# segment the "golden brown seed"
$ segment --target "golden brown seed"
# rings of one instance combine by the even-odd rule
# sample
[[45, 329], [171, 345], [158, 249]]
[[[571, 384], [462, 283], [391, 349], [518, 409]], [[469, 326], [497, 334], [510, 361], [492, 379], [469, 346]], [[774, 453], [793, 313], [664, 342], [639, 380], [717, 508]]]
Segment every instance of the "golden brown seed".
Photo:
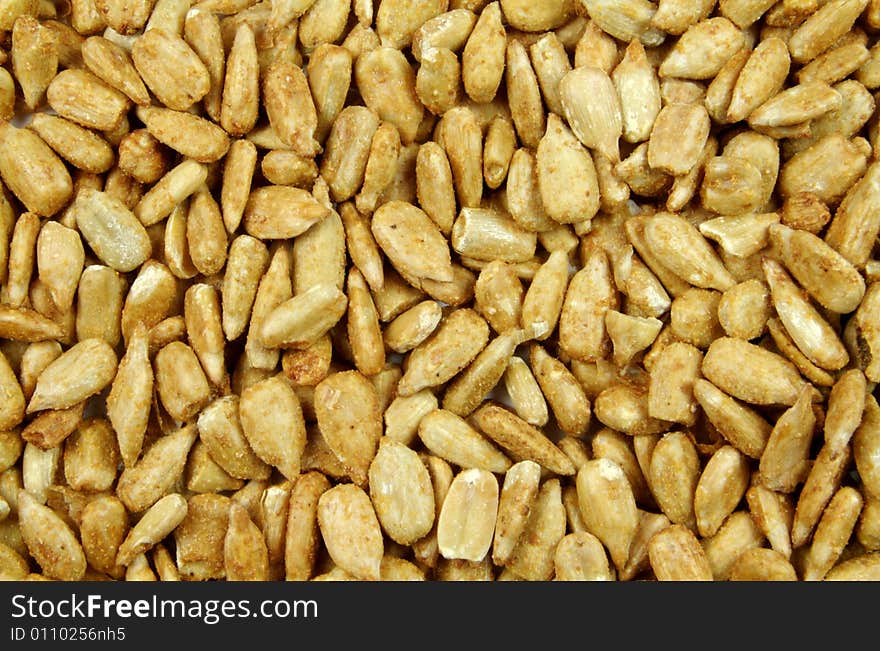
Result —
[[385, 427], [385, 436], [392, 439], [408, 445], [415, 439], [421, 420], [427, 415], [438, 408], [438, 400], [430, 390], [425, 389], [409, 396], [397, 396], [390, 402], [383, 415]]
[[293, 481], [299, 475], [301, 458], [306, 438], [305, 425], [299, 400], [284, 375], [280, 374], [251, 385], [241, 393], [239, 404], [239, 415], [242, 431], [252, 450], [265, 463], [276, 468], [287, 478]]
[[[510, 40], [506, 46], [505, 83], [508, 90], [508, 101], [511, 113], [511, 118], [520, 142], [529, 147], [536, 147], [546, 127], [546, 118], [543, 108], [539, 84], [525, 45], [516, 40]], [[511, 154], [516, 145], [515, 137], [510, 144]], [[498, 187], [499, 183], [490, 183], [490, 187]], [[506, 119], [499, 124], [509, 125]]]
[[200, 441], [204, 442], [213, 460], [232, 476], [245, 479], [267, 479], [270, 471], [269, 466], [255, 454], [243, 430], [239, 416], [239, 398], [235, 395], [218, 398], [202, 410], [197, 421]]
[[[121, 338], [121, 316], [126, 289], [122, 275], [108, 266], [96, 265], [88, 265], [81, 274], [77, 295], [76, 318], [75, 328], [77, 339], [81, 340], [96, 337], [103, 339], [114, 347]], [[56, 327], [55, 322], [48, 322]]]
[[127, 342], [138, 322], [143, 321], [150, 329], [169, 316], [177, 299], [175, 278], [166, 266], [154, 260], [148, 260], [139, 270], [125, 298], [121, 318], [121, 332]]
[[[294, 294], [300, 294], [317, 285], [330, 285], [340, 290], [344, 290], [345, 282], [346, 256], [346, 243], [344, 226], [340, 216], [334, 209], [326, 217], [310, 227], [307, 231], [295, 239], [292, 246], [293, 284]], [[330, 201], [316, 193], [316, 198], [327, 207]]]
[[837, 452], [827, 445], [823, 445], [813, 462], [798, 496], [791, 531], [792, 548], [802, 547], [809, 540], [824, 510], [841, 484], [845, 472], [852, 458], [851, 446], [845, 447], [842, 452]]
[[710, 118], [706, 110], [701, 104], [668, 104], [660, 110], [653, 124], [648, 142], [648, 161], [651, 168], [660, 170], [679, 177], [691, 171], [698, 162], [709, 137]]
[[251, 362], [255, 366], [269, 370], [276, 367], [280, 354], [279, 349], [264, 346], [261, 337], [261, 328], [267, 316], [279, 305], [292, 297], [290, 250], [285, 246], [279, 246], [273, 253], [269, 266], [259, 284], [254, 300], [245, 346], [245, 350]]
[[358, 371], [345, 371], [331, 374], [316, 386], [314, 403], [318, 425], [327, 443], [346, 468], [353, 481], [360, 485], [366, 485], [370, 464], [375, 456], [382, 433], [382, 420], [378, 392], [372, 383]]
[[749, 340], [755, 339], [764, 333], [767, 321], [770, 316], [770, 299], [767, 286], [759, 280], [753, 279], [736, 285], [724, 292], [718, 304], [718, 316], [719, 322], [728, 336]]
[[653, 254], [661, 258], [670, 269], [681, 278], [698, 287], [712, 288], [724, 291], [735, 285], [735, 281], [711, 246], [694, 226], [681, 217], [670, 213], [655, 215], [645, 226], [645, 238]]
[[4, 302], [14, 307], [21, 307], [26, 300], [31, 280], [34, 275], [36, 259], [36, 243], [42, 228], [42, 224], [38, 215], [27, 211], [19, 217], [15, 224], [9, 245], [8, 264], [9, 270], [2, 297]]
[[244, 135], [253, 128], [258, 117], [260, 95], [258, 53], [253, 29], [247, 23], [243, 23], [237, 28], [232, 46], [227, 56], [220, 112], [220, 124], [230, 135], [237, 136]]
[[572, 358], [585, 362], [591, 362], [604, 357], [610, 352], [611, 342], [606, 331], [604, 318], [608, 310], [616, 310], [620, 307], [618, 294], [615, 287], [609, 262], [604, 250], [598, 247], [591, 252], [581, 268], [572, 276], [568, 284], [559, 318], [559, 340], [561, 349]]
[[448, 235], [451, 230], [456, 214], [456, 199], [455, 190], [450, 162], [444, 149], [434, 141], [429, 141], [419, 146], [415, 168], [418, 201], [420, 205], [444, 235]]
[[413, 205], [400, 201], [392, 201], [382, 205], [374, 214], [371, 224], [371, 229], [376, 241], [397, 269], [402, 273], [443, 282], [452, 280], [452, 274], [449, 247], [438, 228], [425, 212]]
[[119, 459], [119, 450], [114, 432], [110, 424], [106, 419], [92, 417], [82, 422], [64, 443], [64, 474], [70, 486], [76, 490], [82, 490], [98, 492], [110, 489], [116, 478]]
[[761, 483], [770, 489], [783, 492], [792, 492], [805, 477], [808, 469], [808, 457], [816, 423], [812, 407], [811, 390], [806, 386], [801, 392], [796, 402], [779, 417], [771, 432], [761, 456], [759, 466]]
[[22, 392], [27, 400], [32, 395], [38, 376], [49, 364], [60, 356], [62, 352], [61, 345], [56, 341], [45, 341], [41, 342], [34, 342], [28, 345], [19, 362], [18, 379]]
[[773, 427], [756, 412], [724, 392], [706, 379], [698, 379], [694, 385], [694, 394], [708, 419], [731, 444], [751, 458], [760, 458]]
[[838, 489], [824, 510], [813, 535], [812, 543], [804, 561], [803, 579], [807, 581], [822, 580], [839, 558], [850, 538], [863, 507], [864, 500], [859, 491], [852, 487], [846, 486]]
[[368, 496], [362, 489], [351, 484], [338, 485], [323, 493], [318, 500], [317, 509], [317, 517], [322, 537], [328, 552], [336, 564], [362, 580], [379, 580], [381, 559], [384, 551], [383, 539], [379, 523]]
[[516, 548], [517, 542], [523, 534], [528, 524], [530, 512], [538, 495], [540, 476], [540, 466], [534, 462], [526, 460], [513, 465], [506, 474], [500, 495], [492, 551], [493, 561], [498, 565], [507, 565]]
[[549, 581], [553, 576], [555, 551], [566, 531], [566, 517], [561, 494], [560, 479], [553, 478], [544, 482], [540, 489], [529, 514], [528, 520], [506, 566], [513, 574], [525, 580], [538, 581]]
[[606, 552], [600, 540], [588, 531], [567, 534], [557, 546], [554, 558], [555, 580], [564, 581], [606, 581], [615, 580], [615, 574], [610, 568]]
[[227, 153], [230, 143], [229, 137], [225, 131], [211, 121], [188, 112], [154, 107], [138, 107], [136, 114], [144, 124], [150, 134], [163, 144], [181, 154], [198, 162], [207, 163], [217, 161]]
[[865, 501], [863, 506], [856, 525], [854, 533], [856, 538], [861, 545], [867, 549], [873, 551], [878, 548], [877, 508], [878, 502], [870, 498]]
[[[263, 98], [270, 125], [283, 143], [290, 146], [297, 153], [306, 157], [313, 157], [320, 149], [320, 145], [315, 139], [315, 133], [318, 126], [318, 117], [308, 82], [301, 67], [285, 61], [276, 61], [266, 72], [262, 85]], [[244, 134], [249, 130], [238, 129]]]
[[[452, 174], [458, 206], [479, 208], [484, 186], [482, 156], [482, 132], [476, 112], [467, 105], [460, 105], [447, 111], [440, 120], [437, 130], [441, 138], [440, 144], [445, 151]], [[455, 136], [448, 139], [442, 138], [442, 134], [449, 132]]]
[[880, 483], [878, 483], [878, 470], [873, 452], [877, 449], [877, 442], [880, 435], [880, 409], [875, 398], [871, 395], [866, 397], [864, 413], [861, 422], [852, 437], [853, 460], [861, 478], [865, 497], [870, 500], [874, 500], [880, 493]]
[[665, 37], [663, 32], [652, 27], [651, 22], [653, 16], [656, 11], [656, 5], [638, 0], [630, 0], [623, 4], [606, 0], [587, 0], [584, 4], [591, 19], [600, 28], [612, 36], [625, 42], [638, 38], [646, 45], [658, 46]]
[[451, 313], [441, 321], [438, 327], [431, 336], [411, 351], [406, 369], [398, 387], [398, 394], [406, 396], [427, 387], [437, 386], [446, 382], [467, 366], [483, 348], [488, 340], [489, 332], [488, 324], [472, 309], [460, 309]]
[[694, 503], [698, 532], [706, 538], [715, 534], [727, 516], [731, 514], [742, 499], [748, 487], [750, 469], [748, 458], [731, 445], [725, 445], [718, 449], [705, 464], [695, 491]]
[[601, 69], [590, 66], [580, 66], [567, 73], [560, 81], [558, 87], [566, 119], [571, 129], [583, 145], [597, 151], [615, 164], [620, 161], [619, 150], [619, 139], [622, 134], [622, 115], [618, 93], [609, 75]]
[[82, 545], [71, 528], [51, 508], [38, 502], [27, 490], [22, 490], [18, 497], [19, 519], [22, 537], [30, 554], [38, 564], [43, 573], [60, 580], [73, 581], [81, 580], [86, 570], [86, 560]]
[[40, 413], [32, 419], [21, 432], [21, 436], [24, 441], [43, 450], [51, 450], [61, 444], [75, 429], [81, 423], [85, 404], [79, 403], [68, 408], [47, 410]]
[[586, 435], [591, 419], [590, 403], [580, 384], [570, 370], [559, 360], [550, 356], [543, 347], [533, 344], [530, 348], [530, 365], [537, 381], [554, 415], [557, 424], [564, 433], [577, 437]]
[[823, 306], [835, 312], [846, 313], [855, 310], [864, 297], [865, 287], [864, 280], [853, 265], [843, 256], [817, 236], [802, 230], [796, 230], [781, 224], [773, 224], [768, 230], [771, 242], [780, 250], [781, 261], [801, 286]]
[[350, 10], [350, 3], [336, 0], [316, 0], [300, 18], [300, 40], [305, 50], [309, 51], [324, 43], [337, 41], [341, 36], [347, 23]]
[[59, 310], [68, 310], [72, 305], [83, 268], [85, 258], [83, 245], [79, 234], [74, 230], [52, 221], [42, 225], [36, 240], [36, 260], [38, 277], [47, 287], [53, 302]]
[[775, 36], [761, 41], [749, 56], [738, 77], [732, 91], [725, 118], [730, 122], [736, 122], [748, 118], [751, 113], [778, 92], [782, 87], [790, 67], [790, 55], [785, 42]]
[[777, 315], [787, 332], [798, 347], [810, 361], [824, 369], [839, 370], [849, 361], [849, 356], [844, 346], [833, 329], [803, 295], [798, 287], [780, 264], [770, 259], [765, 259], [763, 265], [766, 279]]
[[89, 70], [109, 85], [123, 93], [136, 104], [144, 106], [150, 104], [150, 97], [145, 85], [133, 63], [130, 54], [125, 48], [102, 36], [94, 35], [86, 39], [82, 44], [81, 50], [83, 61]]
[[841, 104], [841, 95], [824, 81], [808, 81], [785, 89], [752, 111], [748, 119], [749, 125], [756, 129], [780, 127], [789, 127], [819, 117], [831, 111], [839, 109]]
[[694, 442], [685, 431], [676, 431], [665, 434], [657, 443], [651, 455], [649, 473], [647, 479], [653, 495], [662, 511], [674, 523], [685, 525], [696, 530], [696, 523], [694, 509], [695, 492], [699, 481], [701, 469]]
[[15, 106], [16, 90], [14, 78], [10, 72], [4, 67], [0, 73], [0, 120], [8, 121], [13, 119], [15, 112]]
[[842, 452], [844, 448], [848, 447], [856, 429], [861, 424], [866, 403], [867, 382], [863, 373], [857, 369], [851, 369], [842, 373], [837, 379], [828, 396], [824, 427], [824, 439], [826, 444], [830, 446], [833, 451]]
[[241, 222], [250, 193], [252, 176], [256, 165], [257, 155], [256, 146], [247, 140], [237, 139], [230, 144], [225, 160], [220, 202], [223, 219], [227, 232], [231, 234], [235, 232]]
[[492, 544], [499, 502], [499, 491], [497, 479], [487, 471], [474, 468], [470, 468], [462, 471], [453, 479], [439, 512], [437, 523], [437, 537], [440, 554], [447, 559], [461, 559], [477, 562], [486, 556]]
[[[314, 118], [312, 113], [316, 112], [317, 125], [314, 136], [319, 142], [324, 142], [332, 124], [344, 106], [352, 79], [353, 55], [344, 47], [328, 43], [320, 44], [310, 55], [305, 69], [311, 96], [299, 95], [298, 99], [303, 102], [304, 112], [299, 118], [305, 128]], [[313, 101], [313, 107], [308, 103]]]
[[383, 332], [384, 344], [397, 353], [405, 353], [419, 345], [435, 330], [443, 315], [440, 305], [435, 300], [425, 300], [407, 310], [390, 322]]
[[339, 320], [344, 313], [347, 305], [347, 297], [336, 287], [326, 283], [320, 283], [281, 303], [266, 316], [260, 331], [263, 345], [272, 348], [281, 347], [299, 349], [307, 348], [330, 330]]
[[47, 87], [55, 75], [58, 67], [58, 52], [57, 37], [54, 30], [40, 23], [35, 16], [21, 15], [15, 22], [12, 28], [11, 51], [12, 70], [18, 82], [27, 108], [33, 110], [44, 100]]
[[197, 271], [207, 276], [220, 272], [226, 261], [228, 244], [226, 231], [220, 209], [207, 187], [202, 187], [193, 194], [189, 201], [186, 224], [187, 247], [192, 262]]
[[400, 136], [398, 130], [392, 123], [381, 123], [373, 135], [370, 145], [369, 153], [364, 172], [364, 182], [355, 200], [358, 210], [367, 214], [371, 214], [377, 206], [380, 196], [393, 180], [397, 170], [400, 151]]
[[183, 342], [175, 341], [164, 346], [156, 355], [154, 362], [155, 384], [162, 405], [175, 420], [185, 423], [193, 419], [210, 400], [211, 390], [204, 372], [193, 349]]
[[588, 221], [597, 213], [599, 206], [599, 190], [595, 167], [590, 153], [580, 142], [559, 116], [550, 113], [547, 120], [547, 130], [538, 145], [536, 154], [539, 192], [545, 209], [550, 218], [560, 223], [574, 223]]
[[145, 512], [141, 518], [128, 533], [125, 539], [119, 547], [116, 558], [116, 565], [129, 566], [137, 555], [147, 551], [173, 531], [182, 521], [186, 515], [188, 508], [187, 501], [180, 494], [172, 493], [160, 499]]
[[55, 76], [46, 91], [47, 102], [60, 115], [87, 128], [103, 131], [112, 131], [123, 123], [126, 113], [130, 106], [130, 100], [124, 94], [108, 85], [97, 76], [85, 70], [77, 69], [66, 69]]
[[878, 561], [880, 561], [880, 554], [872, 553], [866, 553], [850, 558], [835, 565], [825, 576], [825, 581], [867, 581], [876, 580], [878, 565]]
[[186, 516], [173, 533], [177, 564], [182, 580], [200, 581], [225, 578], [225, 567], [223, 550], [225, 535], [228, 528], [230, 497], [213, 494], [201, 494], [189, 497]]
[[698, 402], [693, 395], [693, 385], [701, 377], [700, 368], [703, 357], [701, 352], [692, 345], [682, 342], [673, 342], [664, 348], [652, 363], [650, 371], [650, 381], [648, 395], [648, 409], [651, 417], [692, 426], [696, 423]]
[[305, 232], [309, 227], [323, 219], [330, 213], [327, 207], [323, 206], [308, 191], [295, 187], [276, 185], [270, 185], [256, 189], [251, 192], [244, 209], [242, 223], [247, 234], [262, 240], [292, 238]]
[[510, 467], [512, 462], [495, 445], [461, 417], [444, 409], [436, 409], [421, 418], [417, 429], [419, 438], [431, 453], [458, 466], [479, 468], [498, 473], [505, 473]]
[[694, 534], [686, 527], [680, 524], [674, 524], [654, 534], [648, 545], [648, 551], [651, 567], [659, 581], [708, 581], [714, 579], [708, 557]]
[[[650, 417], [648, 410], [648, 391], [645, 387], [617, 380], [612, 375], [612, 381], [601, 382], [592, 405], [594, 415], [604, 425], [612, 429], [635, 436], [665, 432], [670, 428], [670, 423]], [[583, 367], [579, 367], [582, 379], [586, 371]]]
[[234, 340], [243, 332], [247, 324], [260, 279], [269, 263], [269, 253], [265, 245], [254, 237], [244, 234], [234, 238], [230, 245], [224, 277], [222, 295], [223, 329], [228, 340]]
[[[521, 323], [523, 328], [530, 329], [538, 340], [545, 340], [553, 333], [560, 318], [566, 299], [569, 280], [569, 260], [564, 251], [553, 251], [536, 272], [523, 299], [521, 311]], [[600, 275], [603, 269], [601, 264], [604, 260], [602, 254], [598, 252], [595, 261]], [[585, 272], [583, 276], [585, 283], [589, 279]], [[574, 320], [571, 325], [581, 325]]]
[[403, 545], [408, 545], [430, 532], [434, 522], [435, 509], [433, 489], [428, 471], [415, 452], [403, 444], [383, 437], [369, 469], [370, 495], [380, 524], [389, 537]]
[[105, 172], [113, 166], [116, 156], [108, 142], [93, 132], [73, 122], [57, 116], [40, 113], [34, 116], [29, 125], [51, 147], [62, 157], [78, 169], [98, 174]]
[[[792, 364], [780, 356], [743, 340], [726, 337], [722, 337], [714, 341], [709, 347], [702, 364], [702, 372], [708, 380], [733, 397], [754, 404], [779, 404], [790, 405], [794, 403], [804, 382], [797, 370]], [[746, 363], [750, 369], [761, 369], [746, 377], [736, 371]]]
[[[873, 352], [877, 349], [876, 330], [871, 317], [877, 303], [878, 294], [876, 281], [869, 286], [864, 299], [854, 316], [847, 324], [845, 333], [851, 353], [859, 362], [869, 380], [876, 381], [877, 375], [876, 356]], [[858, 348], [854, 345], [853, 340], [858, 341]]]
[[201, 441], [197, 441], [192, 450], [187, 462], [184, 474], [184, 480], [187, 488], [195, 493], [218, 493], [223, 491], [240, 489], [244, 484], [243, 480], [235, 478], [230, 475], [212, 459], [207, 448]]
[[115, 562], [119, 547], [125, 539], [129, 530], [128, 514], [124, 505], [119, 499], [111, 495], [97, 496], [84, 506], [80, 516], [79, 533], [85, 556], [89, 566], [114, 578], [120, 578], [124, 569]]
[[148, 235], [144, 227], [125, 205], [105, 192], [83, 188], [78, 194], [72, 206], [78, 229], [90, 247], [106, 265], [120, 272], [132, 271], [146, 260], [151, 251]]
[[465, 257], [484, 261], [501, 260], [507, 262], [524, 262], [533, 259], [537, 242], [536, 234], [523, 229], [505, 213], [489, 209], [462, 208], [452, 227], [450, 240], [453, 250]]
[[204, 184], [207, 179], [207, 167], [203, 164], [193, 160], [185, 159], [169, 171], [140, 198], [131, 209], [144, 226], [150, 226], [159, 222], [174, 210], [174, 208], [190, 196]]
[[639, 523], [630, 548], [629, 558], [625, 567], [618, 574], [619, 580], [631, 580], [641, 573], [650, 569], [650, 563], [648, 553], [648, 544], [654, 534], [664, 529], [671, 524], [665, 515], [647, 511], [639, 510]]
[[0, 175], [8, 188], [25, 206], [28, 210], [42, 216], [51, 216], [62, 208], [72, 196], [73, 186], [71, 178], [62, 161], [36, 133], [28, 129], [19, 129], [5, 121], [0, 124]]
[[527, 363], [519, 357], [515, 356], [511, 358], [503, 377], [505, 389], [510, 397], [517, 415], [530, 424], [539, 427], [545, 425], [549, 417], [547, 403], [539, 385]]
[[866, 182], [860, 181], [860, 177], [867, 179], [877, 172], [872, 166], [868, 166], [867, 153], [858, 146], [858, 141], [848, 139], [837, 133], [833, 133], [819, 139], [804, 150], [795, 154], [783, 165], [779, 175], [779, 189], [782, 196], [791, 196], [800, 192], [812, 192], [823, 202], [836, 205], [847, 195], [851, 195], [846, 209], [838, 210], [832, 222], [838, 221], [838, 225], [833, 227], [834, 236], [826, 232], [826, 242], [855, 264], [860, 264], [850, 258], [849, 249], [861, 250], [865, 243], [857, 238], [842, 251], [843, 241], [840, 237], [846, 229], [854, 228], [853, 237], [862, 226], [872, 229], [870, 217], [865, 222], [864, 201], [871, 201], [871, 186]]
[[449, 384], [443, 398], [443, 407], [461, 416], [465, 416], [472, 412], [497, 385], [518, 345], [528, 338], [528, 333], [520, 330], [509, 330], [495, 338], [478, 354], [467, 368]]
[[[424, 112], [423, 106], [418, 100], [415, 88], [415, 74], [400, 50], [388, 47], [379, 47], [358, 57], [354, 67], [354, 75], [367, 107], [373, 110], [381, 120], [394, 124], [398, 129], [402, 144], [406, 145], [413, 142]], [[384, 83], [378, 83], [382, 79], [388, 80]]]
[[162, 29], [153, 28], [136, 40], [131, 50], [132, 60], [144, 82], [162, 104], [173, 110], [185, 111], [198, 101], [207, 95], [211, 85], [210, 75], [205, 65], [193, 49], [179, 36]]
[[658, 5], [658, 9], [652, 20], [652, 25], [671, 34], [681, 34], [690, 26], [708, 17], [714, 7], [713, 3], [702, 2], [688, 3], [671, 2], [667, 0]]
[[803, 22], [794, 32], [789, 40], [789, 48], [792, 54], [792, 59], [799, 63], [806, 63], [820, 54], [830, 46], [841, 36], [848, 32], [857, 18], [868, 4], [865, 0], [834, 0], [819, 8]]
[[[112, 348], [102, 339], [93, 338], [80, 341], [66, 351], [41, 373], [27, 408], [28, 413], [48, 409], [63, 409], [74, 405], [99, 392], [110, 384], [116, 372], [117, 358]], [[86, 364], [92, 371], [88, 374], [82, 374], [81, 370]]]
[[727, 19], [721, 16], [716, 16], [693, 24], [684, 32], [663, 60], [658, 70], [660, 77], [676, 77], [688, 79], [710, 79], [715, 76], [727, 60], [745, 45], [744, 33]]
[[60, 468], [62, 449], [60, 445], [46, 450], [28, 441], [22, 454], [21, 475], [21, 484], [23, 489], [27, 491], [41, 504], [47, 503], [53, 485], [56, 481]]
[[731, 572], [738, 558], [750, 550], [760, 548], [764, 542], [762, 534], [749, 513], [744, 511], [736, 511], [727, 518], [716, 534], [702, 543], [715, 580], [729, 580]]
[[632, 489], [622, 469], [610, 459], [600, 458], [587, 462], [577, 473], [577, 490], [580, 509], [587, 530], [600, 539], [608, 550], [614, 564], [619, 570], [624, 567], [629, 556], [629, 550], [638, 526], [638, 515]]
[[589, 445], [589, 451], [580, 440], [567, 438], [560, 440], [560, 445], [580, 468], [589, 458], [606, 458], [616, 463], [624, 472], [631, 487], [637, 504], [653, 507], [655, 504], [635, 451], [635, 441], [625, 434], [606, 428], [601, 428], [595, 435]]
[[459, 60], [455, 53], [445, 48], [430, 48], [422, 54], [422, 61], [416, 74], [415, 83], [416, 94], [420, 101], [429, 112], [434, 115], [440, 115], [460, 104], [462, 92], [461, 83], [461, 68]]
[[285, 578], [289, 580], [307, 580], [311, 577], [319, 547], [320, 535], [317, 516], [318, 502], [321, 495], [330, 488], [330, 483], [320, 472], [309, 472], [301, 475], [290, 492], [284, 543], [284, 556]]
[[505, 66], [506, 31], [504, 26], [500, 4], [492, 1], [483, 8], [464, 46], [462, 53], [462, 79], [467, 95], [477, 103], [489, 102], [493, 99], [502, 80]]
[[746, 551], [737, 559], [730, 571], [730, 581], [797, 581], [796, 573], [790, 562], [777, 551], [761, 548], [755, 548]]
[[499, 405], [488, 401], [474, 412], [474, 422], [478, 428], [497, 444], [519, 460], [529, 459], [560, 475], [570, 475], [575, 474], [574, 466], [567, 456], [540, 430], [530, 425], [510, 411]]
[[268, 552], [262, 533], [243, 507], [233, 502], [230, 504], [229, 519], [229, 524], [224, 541], [224, 559], [226, 579], [232, 581], [269, 581], [269, 567]]

